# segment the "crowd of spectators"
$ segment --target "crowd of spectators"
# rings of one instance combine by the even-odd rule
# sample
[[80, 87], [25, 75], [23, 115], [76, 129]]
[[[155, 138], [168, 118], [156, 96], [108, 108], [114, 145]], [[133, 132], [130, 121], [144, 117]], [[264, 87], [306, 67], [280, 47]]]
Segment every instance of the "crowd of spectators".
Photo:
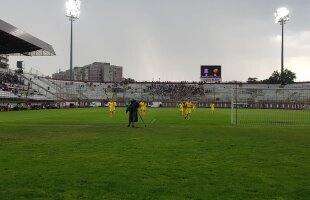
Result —
[[38, 92], [32, 89], [31, 90], [30, 84], [26, 85], [24, 85], [24, 81], [20, 76], [19, 78], [18, 73], [17, 71], [14, 73], [10, 73], [0, 72], [0, 90], [12, 93], [13, 94], [21, 97], [24, 96], [33, 95], [38, 93]]
[[184, 82], [180, 83], [173, 83], [175, 84], [167, 83], [159, 83], [161, 84], [152, 83], [149, 87], [148, 85], [148, 89], [151, 95], [170, 96], [178, 97], [182, 97], [186, 96], [188, 97], [195, 96], [199, 96], [204, 95], [204, 89], [202, 84], [188, 84]]
[[16, 95], [19, 93], [19, 88], [13, 84], [9, 84], [1, 83], [0, 88], [0, 90], [10, 92]]
[[17, 72], [13, 73], [15, 74], [10, 73], [0, 72], [0, 83], [4, 83], [17, 84], [23, 84], [23, 80], [20, 78], [18, 76]]

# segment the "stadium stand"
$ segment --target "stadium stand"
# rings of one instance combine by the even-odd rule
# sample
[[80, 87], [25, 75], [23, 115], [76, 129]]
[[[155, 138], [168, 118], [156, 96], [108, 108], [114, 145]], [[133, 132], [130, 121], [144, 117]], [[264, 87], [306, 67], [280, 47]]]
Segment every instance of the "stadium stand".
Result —
[[57, 80], [44, 76], [28, 73], [20, 74], [11, 72], [11, 74], [1, 74], [1, 92], [0, 94], [2, 99], [6, 98], [28, 100], [35, 100], [48, 102], [54, 107], [67, 107], [72, 103], [76, 106], [83, 107], [92, 105], [93, 102], [100, 102], [101, 106], [111, 99], [115, 100], [121, 106], [132, 99], [143, 100], [149, 103], [154, 102], [163, 102], [163, 106], [168, 107], [175, 107], [177, 102], [184, 101], [188, 98], [197, 103], [197, 107], [209, 107], [211, 103], [215, 103], [217, 107], [222, 107], [229, 108], [231, 105], [232, 91], [236, 88], [242, 88], [244, 92], [239, 95], [239, 99], [250, 104], [252, 103], [263, 102], [267, 104], [278, 103], [285, 104], [289, 102], [304, 103], [308, 105], [310, 100], [310, 83], [296, 83], [284, 86], [276, 84], [219, 83], [211, 83], [181, 82], [177, 83], [167, 82], [139, 82], [127, 84], [123, 83], [100, 83], [92, 82], [70, 81]]
[[[82, 101], [87, 102], [98, 101], [102, 102], [112, 99], [122, 102], [128, 101], [132, 99], [144, 100], [148, 102], [156, 101], [167, 102], [174, 102], [183, 101], [190, 97], [193, 102], [209, 102], [226, 103], [226, 107], [231, 101], [232, 90], [237, 87], [240, 88], [246, 88], [249, 92], [244, 94], [240, 94], [240, 98], [245, 99], [250, 102], [255, 100], [256, 101], [277, 101], [277, 99], [281, 99], [281, 101], [303, 101], [309, 97], [308, 90], [303, 90], [309, 88], [310, 83], [297, 83], [285, 86], [284, 88], [291, 89], [293, 91], [283, 89], [280, 85], [260, 84], [249, 84], [219, 83], [215, 84], [201, 83], [187, 83], [183, 82], [179, 83], [161, 82], [140, 82], [128, 84], [118, 83], [104, 83], [82, 82], [56, 80], [31, 74], [23, 74], [25, 83], [32, 86], [31, 88], [41, 93], [41, 99], [60, 101]], [[256, 89], [258, 88], [262, 88], [266, 90]]]
[[[36, 83], [23, 75], [23, 69], [18, 69], [15, 71], [10, 70], [7, 66], [5, 68], [1, 68], [0, 77], [0, 111], [31, 109], [48, 108], [55, 102], [50, 102], [55, 95], [45, 90], [45, 85], [41, 86], [41, 83]], [[21, 56], [52, 56], [56, 54], [52, 46], [16, 27], [0, 19], [0, 56], [8, 61], [8, 56], [12, 56], [16, 55]]]

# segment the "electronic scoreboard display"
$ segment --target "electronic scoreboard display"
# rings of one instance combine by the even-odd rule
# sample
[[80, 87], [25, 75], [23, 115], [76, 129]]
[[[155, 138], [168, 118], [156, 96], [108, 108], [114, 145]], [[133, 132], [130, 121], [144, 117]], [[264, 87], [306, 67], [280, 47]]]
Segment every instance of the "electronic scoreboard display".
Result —
[[201, 78], [221, 78], [221, 66], [219, 65], [205, 65], [201, 66]]

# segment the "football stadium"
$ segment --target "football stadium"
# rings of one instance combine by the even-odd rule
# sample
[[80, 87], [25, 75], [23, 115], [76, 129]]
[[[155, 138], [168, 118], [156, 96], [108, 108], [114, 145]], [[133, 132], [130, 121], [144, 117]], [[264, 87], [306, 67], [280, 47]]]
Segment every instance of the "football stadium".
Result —
[[[9, 65], [9, 60], [16, 57], [21, 60], [26, 56], [31, 59], [42, 57], [47, 64], [52, 57], [57, 59], [58, 55], [53, 46], [8, 22], [0, 19], [0, 172], [0, 200], [37, 199], [88, 199], [92, 200], [145, 199], [194, 199], [198, 200], [209, 199], [305, 200], [310, 198], [310, 81], [296, 81], [287, 79], [283, 61], [283, 31], [282, 35], [282, 66], [280, 74], [273, 73], [270, 78], [263, 81], [249, 78], [248, 82], [240, 81], [223, 81], [226, 67], [221, 65], [203, 64], [195, 66], [199, 80], [170, 81], [152, 80], [136, 81], [130, 78], [124, 78], [122, 66], [117, 66], [107, 62], [93, 62], [82, 67], [73, 67], [72, 25], [79, 17], [81, 2], [77, 0], [67, 0], [67, 15], [71, 23], [71, 39], [70, 68], [48, 76], [33, 68], [26, 70], [25, 62], [17, 61], [15, 66]], [[289, 19], [288, 10], [283, 9], [276, 10], [276, 21], [283, 27]]]

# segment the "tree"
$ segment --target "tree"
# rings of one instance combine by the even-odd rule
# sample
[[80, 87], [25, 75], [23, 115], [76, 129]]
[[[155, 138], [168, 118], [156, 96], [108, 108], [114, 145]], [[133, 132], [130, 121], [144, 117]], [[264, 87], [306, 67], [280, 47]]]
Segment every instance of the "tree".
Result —
[[249, 77], [247, 81], [247, 83], [258, 83], [258, 78], [257, 77], [251, 78], [253, 77]]
[[136, 81], [134, 79], [130, 78], [125, 78], [124, 83], [124, 84], [135, 83]]
[[247, 83], [256, 83], [273, 84], [289, 84], [294, 83], [294, 81], [296, 78], [296, 74], [290, 70], [286, 69], [283, 72], [283, 80], [279, 71], [274, 71], [271, 76], [267, 79], [259, 81], [258, 82], [257, 78], [253, 78], [249, 77]]
[[283, 75], [283, 83], [285, 84], [289, 84], [294, 83], [294, 82], [296, 78], [296, 73], [293, 72], [287, 69], [285, 69]]
[[296, 78], [296, 74], [290, 70], [286, 69], [283, 71], [283, 75], [281, 77], [281, 73], [277, 71], [274, 71], [272, 75], [269, 78], [269, 83], [272, 84], [289, 84], [294, 83], [294, 81]]
[[277, 72], [279, 71], [274, 71], [270, 77], [268, 78], [270, 79], [267, 79], [269, 84], [280, 84], [281, 82], [281, 73]]

